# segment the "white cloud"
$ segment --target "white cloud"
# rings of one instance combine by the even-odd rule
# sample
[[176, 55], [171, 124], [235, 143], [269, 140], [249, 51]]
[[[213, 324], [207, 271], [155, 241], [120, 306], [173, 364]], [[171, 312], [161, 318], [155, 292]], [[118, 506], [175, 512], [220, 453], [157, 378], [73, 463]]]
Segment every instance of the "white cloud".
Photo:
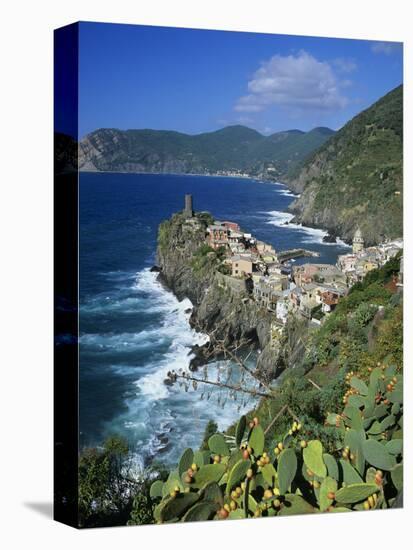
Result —
[[335, 66], [337, 70], [343, 73], [349, 73], [353, 72], [357, 69], [357, 65], [355, 61], [353, 59], [349, 58], [335, 58], [332, 63]]
[[329, 63], [318, 60], [303, 50], [296, 55], [283, 56], [277, 55], [273, 56], [270, 60], [263, 63], [248, 83], [249, 94], [242, 97], [237, 101], [234, 110], [242, 112], [259, 112], [272, 105], [276, 105], [303, 110], [313, 109], [314, 110], [327, 111], [345, 107], [349, 100], [340, 92], [340, 83]]
[[390, 55], [394, 53], [398, 52], [402, 50], [402, 43], [392, 42], [374, 42], [371, 47], [371, 51], [378, 54], [382, 53], [386, 55]]

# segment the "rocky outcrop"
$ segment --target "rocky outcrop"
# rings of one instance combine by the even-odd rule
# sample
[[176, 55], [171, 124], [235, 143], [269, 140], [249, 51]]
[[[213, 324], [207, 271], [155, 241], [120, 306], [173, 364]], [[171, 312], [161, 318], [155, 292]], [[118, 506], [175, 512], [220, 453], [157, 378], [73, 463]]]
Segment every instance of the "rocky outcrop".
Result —
[[190, 322], [195, 329], [210, 335], [211, 343], [203, 347], [194, 349], [195, 358], [192, 362], [192, 368], [198, 367], [212, 357], [218, 357], [223, 351], [215, 345], [218, 339], [229, 350], [238, 349], [241, 343], [246, 343], [259, 351], [257, 366], [257, 371], [263, 380], [268, 380], [278, 377], [286, 365], [282, 338], [276, 339], [272, 338], [272, 326], [274, 322], [274, 315], [259, 307], [252, 298], [244, 282], [221, 273], [222, 264], [217, 254], [212, 252], [205, 244], [206, 226], [213, 220], [206, 214], [199, 214], [188, 220], [181, 214], [176, 214], [169, 220], [162, 223], [159, 229], [157, 259], [160, 271], [159, 278], [180, 300], [188, 296], [193, 305]]

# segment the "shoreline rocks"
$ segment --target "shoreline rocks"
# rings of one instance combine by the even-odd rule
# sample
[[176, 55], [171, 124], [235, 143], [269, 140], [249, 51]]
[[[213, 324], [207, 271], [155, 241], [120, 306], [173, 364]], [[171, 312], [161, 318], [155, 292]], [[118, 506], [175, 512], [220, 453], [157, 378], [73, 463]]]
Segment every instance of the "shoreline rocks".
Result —
[[337, 237], [333, 234], [329, 233], [323, 237], [322, 241], [326, 243], [336, 243], [337, 241]]
[[[271, 337], [274, 315], [257, 305], [245, 287], [233, 284], [233, 279], [218, 272], [215, 263], [208, 260], [200, 270], [193, 262], [194, 255], [205, 242], [206, 227], [212, 220], [204, 220], [200, 214], [196, 215], [198, 224], [188, 224], [182, 214], [177, 214], [160, 225], [157, 254], [157, 264], [160, 270], [158, 280], [180, 300], [188, 297], [193, 305], [189, 321], [193, 328], [210, 336], [212, 341], [202, 346], [194, 346], [191, 351], [194, 355], [190, 362], [190, 370], [195, 370], [209, 362], [223, 357], [222, 345], [230, 351], [255, 348], [261, 351], [257, 363], [257, 371], [266, 382], [277, 377], [285, 367], [284, 355], [282, 351], [282, 339], [274, 342]], [[214, 346], [214, 337], [219, 339], [219, 347]]]

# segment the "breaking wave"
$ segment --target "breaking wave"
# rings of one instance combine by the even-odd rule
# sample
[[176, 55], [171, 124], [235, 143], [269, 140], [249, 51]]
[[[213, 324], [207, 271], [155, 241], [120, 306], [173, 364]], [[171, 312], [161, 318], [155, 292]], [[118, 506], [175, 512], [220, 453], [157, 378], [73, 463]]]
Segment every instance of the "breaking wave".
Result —
[[345, 248], [350, 248], [345, 242], [338, 238], [335, 243], [324, 242], [323, 238], [328, 235], [327, 231], [320, 229], [308, 227], [301, 224], [294, 223], [290, 220], [294, 219], [294, 215], [288, 212], [276, 211], [271, 211], [267, 212], [263, 212], [268, 218], [266, 223], [278, 227], [298, 231], [303, 234], [302, 243], [309, 243], [307, 244], [315, 243], [317, 244], [337, 246]]
[[[192, 305], [189, 299], [179, 300], [158, 282], [156, 274], [145, 269], [135, 275], [134, 279], [124, 278], [125, 287], [117, 290], [113, 296], [95, 297], [82, 305], [81, 314], [85, 317], [113, 318], [113, 331], [85, 333], [80, 337], [80, 350], [84, 358], [94, 357], [99, 365], [106, 365], [112, 376], [129, 381], [127, 390], [124, 395], [124, 408], [107, 421], [104, 430], [106, 434], [117, 433], [125, 436], [130, 443], [136, 465], [144, 467], [156, 456], [164, 462], [176, 461], [183, 446], [198, 447], [202, 439], [206, 424], [211, 418], [217, 422], [219, 429], [223, 430], [238, 418], [239, 414], [252, 408], [256, 402], [253, 397], [236, 396], [210, 385], [199, 384], [196, 392], [192, 385], [175, 385], [171, 387], [163, 384], [169, 370], [187, 371], [190, 363], [192, 345], [202, 345], [208, 341], [208, 336], [193, 330], [188, 322]], [[206, 366], [208, 380], [215, 381], [224, 377], [231, 371], [232, 380], [237, 381], [241, 376], [237, 366], [226, 361], [219, 361]], [[130, 318], [132, 313], [149, 321], [133, 332]], [[129, 331], [119, 330], [123, 323], [127, 324]], [[205, 375], [202, 368], [195, 376], [201, 377]], [[253, 380], [245, 380], [252, 388], [255, 384]]]

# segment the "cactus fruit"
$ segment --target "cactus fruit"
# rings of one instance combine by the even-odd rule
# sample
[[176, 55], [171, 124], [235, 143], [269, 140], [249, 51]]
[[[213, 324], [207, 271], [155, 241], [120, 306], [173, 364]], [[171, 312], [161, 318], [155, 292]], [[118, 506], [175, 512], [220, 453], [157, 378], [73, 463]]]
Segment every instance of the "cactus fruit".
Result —
[[219, 518], [221, 519], [225, 519], [229, 516], [229, 512], [224, 508], [221, 508], [218, 513]]
[[194, 476], [188, 473], [186, 473], [183, 477], [183, 481], [187, 484], [188, 484], [192, 483], [193, 477]]

